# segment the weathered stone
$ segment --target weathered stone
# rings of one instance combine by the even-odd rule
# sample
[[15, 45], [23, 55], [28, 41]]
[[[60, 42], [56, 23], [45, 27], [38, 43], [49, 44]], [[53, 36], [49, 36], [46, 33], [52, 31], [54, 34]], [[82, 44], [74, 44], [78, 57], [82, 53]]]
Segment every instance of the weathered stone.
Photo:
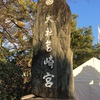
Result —
[[[74, 87], [73, 83], [72, 64], [72, 52], [70, 48], [70, 37], [71, 19], [71, 14], [69, 6], [66, 4], [66, 0], [54, 0], [53, 4], [49, 5], [46, 5], [45, 2], [47, 0], [39, 0], [38, 4], [37, 5], [37, 13], [34, 26], [33, 45], [33, 52], [32, 71], [32, 93], [38, 96], [46, 98], [51, 98], [63, 99], [69, 100], [74, 99]], [[48, 72], [56, 76], [52, 78], [52, 80], [53, 84], [51, 88], [45, 86], [45, 80], [43, 79], [44, 75]], [[46, 65], [44, 65], [44, 60], [50, 56], [51, 54], [54, 60], [53, 69]], [[52, 51], [51, 52], [47, 52], [46, 49], [46, 44], [47, 39], [48, 39], [52, 42], [51, 47], [52, 47]], [[52, 31], [52, 35], [48, 38], [45, 35], [46, 33], [47, 28], [51, 28], [53, 32]], [[47, 23], [45, 23], [46, 21], [47, 16], [51, 16], [51, 21], [50, 21]]]

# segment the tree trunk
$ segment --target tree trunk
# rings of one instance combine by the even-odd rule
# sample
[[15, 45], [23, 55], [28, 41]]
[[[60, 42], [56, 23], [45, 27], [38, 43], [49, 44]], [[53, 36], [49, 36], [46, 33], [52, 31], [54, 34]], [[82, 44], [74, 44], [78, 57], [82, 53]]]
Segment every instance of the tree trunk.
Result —
[[32, 71], [32, 93], [37, 96], [48, 98], [69, 99], [68, 100], [72, 99], [74, 100], [74, 90], [72, 69], [72, 52], [70, 48], [70, 38], [71, 18], [71, 14], [69, 6], [66, 4], [66, 0], [39, 0], [38, 4], [37, 5], [37, 13], [35, 22], [34, 27], [33, 46], [33, 52]]

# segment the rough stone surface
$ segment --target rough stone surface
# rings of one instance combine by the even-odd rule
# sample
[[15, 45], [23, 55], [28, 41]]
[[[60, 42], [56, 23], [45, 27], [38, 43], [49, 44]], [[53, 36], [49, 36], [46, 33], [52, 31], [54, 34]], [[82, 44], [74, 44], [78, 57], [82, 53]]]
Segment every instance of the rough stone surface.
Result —
[[[66, 4], [66, 0], [54, 0], [54, 3], [51, 5], [46, 5], [45, 2], [47, 0], [39, 0], [37, 8], [37, 13], [34, 27], [33, 44], [33, 52], [32, 69], [32, 93], [37, 96], [49, 98], [55, 98], [63, 100], [64, 99], [73, 100], [74, 98], [74, 87], [73, 83], [72, 64], [72, 52], [70, 48], [70, 37], [71, 19], [71, 14], [69, 6]], [[52, 34], [49, 38], [52, 43], [51, 45], [52, 49], [52, 51], [48, 53], [46, 50], [46, 44], [45, 44], [48, 38], [46, 37], [45, 36], [47, 27], [51, 28], [53, 32], [52, 31], [53, 36]], [[47, 72], [51, 73], [56, 76], [53, 78], [52, 79], [53, 84], [51, 88], [45, 87], [45, 80], [43, 80], [43, 76], [46, 75], [46, 71]], [[50, 56], [51, 55], [52, 55], [54, 62], [53, 66], [54, 68], [52, 69], [48, 66], [44, 65], [44, 60]], [[51, 22], [45, 23], [46, 19], [46, 18], [49, 14], [50, 15], [53, 22]]]

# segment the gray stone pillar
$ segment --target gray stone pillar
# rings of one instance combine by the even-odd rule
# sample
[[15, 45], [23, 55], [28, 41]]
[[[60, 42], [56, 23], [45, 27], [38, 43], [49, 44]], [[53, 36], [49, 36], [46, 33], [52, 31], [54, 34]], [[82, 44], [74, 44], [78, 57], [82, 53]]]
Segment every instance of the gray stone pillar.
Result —
[[72, 67], [72, 60], [73, 54], [70, 48], [70, 44], [71, 22], [71, 14], [69, 6], [66, 4], [66, 0], [39, 0], [38, 4], [37, 5], [37, 13], [34, 26], [33, 41], [33, 51], [32, 70], [32, 93], [37, 96], [39, 96], [45, 98], [50, 98], [50, 100], [75, 100], [74, 93], [73, 75], [72, 72], [73, 68]]

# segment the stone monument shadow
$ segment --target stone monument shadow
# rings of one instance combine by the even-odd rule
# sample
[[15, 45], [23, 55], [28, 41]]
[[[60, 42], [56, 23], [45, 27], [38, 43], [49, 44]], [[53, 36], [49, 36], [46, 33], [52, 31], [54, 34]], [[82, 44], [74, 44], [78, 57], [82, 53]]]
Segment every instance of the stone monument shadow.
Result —
[[100, 85], [99, 82], [100, 84], [100, 80], [97, 78], [96, 77], [96, 76], [100, 77], [100, 72], [91, 66], [87, 65], [85, 66], [84, 66], [81, 72], [76, 76], [75, 77], [76, 80], [80, 80], [78, 79], [83, 78], [82, 80], [87, 80], [85, 81], [89, 84], [90, 82], [90, 86], [92, 84], [97, 84]]
[[98, 100], [99, 97], [100, 99], [100, 94], [99, 96], [100, 90], [100, 73], [97, 69], [92, 67], [92, 66], [87, 65], [85, 66], [84, 66], [82, 70], [78, 75], [74, 77], [75, 83], [75, 91], [77, 96], [79, 100], [94, 100], [94, 99]]

